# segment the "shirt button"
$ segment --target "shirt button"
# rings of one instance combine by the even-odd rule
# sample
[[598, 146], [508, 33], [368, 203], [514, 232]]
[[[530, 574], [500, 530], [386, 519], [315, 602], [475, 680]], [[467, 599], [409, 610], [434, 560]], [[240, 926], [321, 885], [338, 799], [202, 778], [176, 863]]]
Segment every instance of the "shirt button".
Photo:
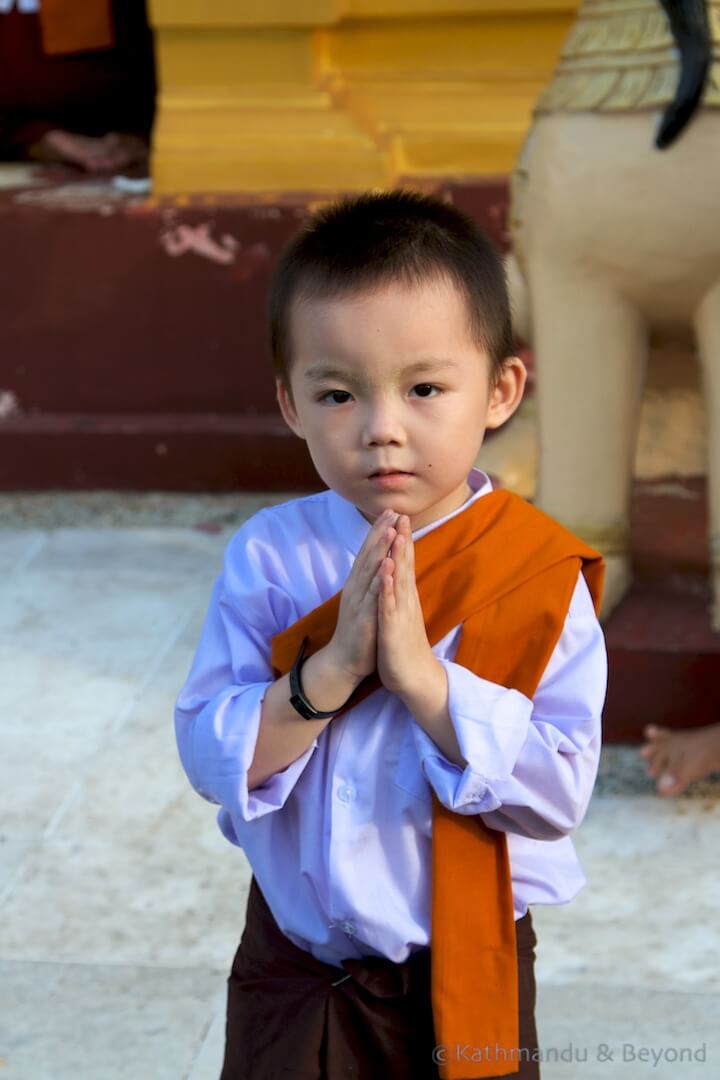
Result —
[[348, 783], [340, 787], [337, 793], [340, 800], [346, 803], [352, 802], [356, 795], [356, 791], [352, 784]]
[[354, 924], [350, 921], [345, 921], [340, 924], [342, 930], [347, 934], [352, 936], [355, 932], [355, 928]]

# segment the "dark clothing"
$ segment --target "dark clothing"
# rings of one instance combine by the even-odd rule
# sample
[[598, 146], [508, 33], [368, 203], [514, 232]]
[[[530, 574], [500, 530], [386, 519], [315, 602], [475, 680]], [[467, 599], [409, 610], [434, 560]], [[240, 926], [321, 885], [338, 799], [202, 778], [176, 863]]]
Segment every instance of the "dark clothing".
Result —
[[113, 3], [114, 47], [90, 52], [48, 56], [43, 53], [39, 16], [14, 10], [0, 14], [0, 159], [24, 159], [30, 147], [52, 128], [88, 136], [102, 136], [110, 132], [137, 135], [146, 139], [150, 137], [155, 107], [155, 70], [153, 37], [147, 21], [144, 0], [117, 0]]
[[[432, 1055], [435, 1043], [431, 1002], [431, 948], [421, 948], [400, 964], [375, 956], [343, 961], [343, 970], [320, 961], [282, 934], [253, 876], [248, 899], [246, 924], [228, 981], [225, 1058], [220, 1080], [387, 1080], [438, 1080], [439, 1074]], [[518, 944], [520, 1067], [515, 1080], [539, 1080], [536, 1026], [534, 963], [536, 939], [529, 912], [515, 924]], [[459, 1049], [470, 1057], [473, 1047]], [[476, 1043], [483, 1046], [481, 1033]]]

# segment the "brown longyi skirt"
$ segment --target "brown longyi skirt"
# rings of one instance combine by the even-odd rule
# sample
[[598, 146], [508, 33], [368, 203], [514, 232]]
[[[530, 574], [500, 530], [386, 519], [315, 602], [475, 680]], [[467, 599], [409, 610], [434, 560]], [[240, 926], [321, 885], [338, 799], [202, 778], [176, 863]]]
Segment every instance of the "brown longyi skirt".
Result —
[[[246, 924], [228, 980], [225, 1056], [220, 1080], [439, 1080], [430, 993], [430, 948], [421, 949], [399, 964], [378, 956], [344, 960], [343, 970], [323, 962], [298, 947], [281, 932], [253, 876], [248, 899]], [[516, 925], [518, 947], [520, 1066], [514, 1080], [539, 1080], [535, 1018], [534, 960], [536, 940], [529, 911]], [[472, 1054], [471, 1046], [461, 1052]]]

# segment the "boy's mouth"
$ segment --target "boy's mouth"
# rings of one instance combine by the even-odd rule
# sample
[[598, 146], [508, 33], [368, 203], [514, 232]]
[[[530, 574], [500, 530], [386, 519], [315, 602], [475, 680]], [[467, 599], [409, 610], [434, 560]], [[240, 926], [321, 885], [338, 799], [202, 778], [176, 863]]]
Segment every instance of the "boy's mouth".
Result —
[[411, 475], [410, 473], [403, 470], [388, 468], [383, 468], [371, 473], [369, 478], [373, 478], [378, 476], [393, 475]]
[[393, 488], [404, 485], [405, 481], [411, 478], [413, 474], [408, 472], [383, 470], [370, 475], [368, 479], [372, 481], [376, 486], [384, 488]]

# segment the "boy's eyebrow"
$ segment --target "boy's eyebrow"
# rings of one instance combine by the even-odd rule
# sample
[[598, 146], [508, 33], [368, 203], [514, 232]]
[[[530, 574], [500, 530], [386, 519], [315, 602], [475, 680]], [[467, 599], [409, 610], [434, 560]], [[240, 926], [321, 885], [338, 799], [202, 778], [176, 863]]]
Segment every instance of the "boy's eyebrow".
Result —
[[[325, 379], [338, 378], [350, 384], [359, 384], [363, 382], [363, 378], [333, 365], [319, 364], [306, 370], [305, 379], [316, 383]], [[457, 369], [460, 365], [456, 361], [449, 358], [426, 358], [409, 365], [401, 371], [396, 372], [397, 375], [406, 375], [417, 372], [435, 371], [450, 367]]]

